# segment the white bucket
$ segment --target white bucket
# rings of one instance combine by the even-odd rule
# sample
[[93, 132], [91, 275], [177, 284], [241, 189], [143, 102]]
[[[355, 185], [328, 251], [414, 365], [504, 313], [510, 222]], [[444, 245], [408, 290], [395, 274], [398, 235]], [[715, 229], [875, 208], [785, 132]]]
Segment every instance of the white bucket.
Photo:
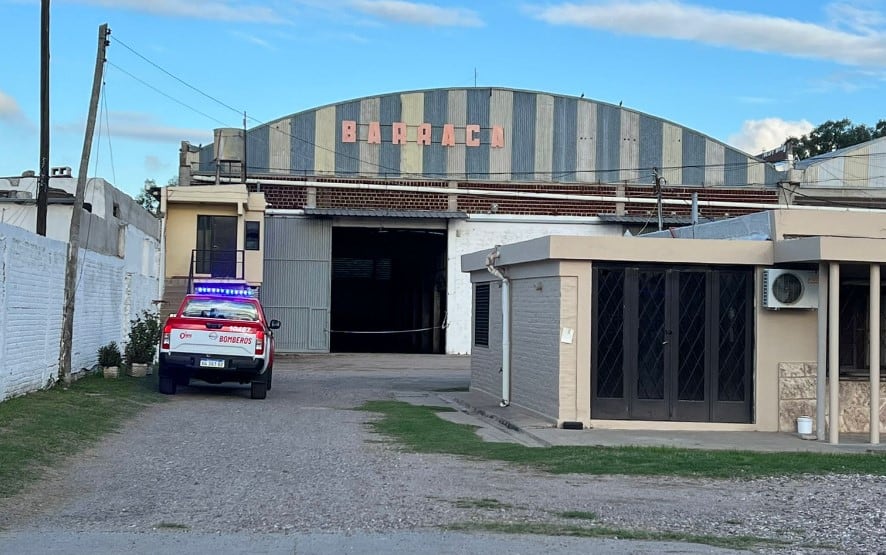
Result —
[[801, 435], [807, 435], [812, 434], [812, 418], [807, 416], [801, 416], [797, 418], [797, 433]]

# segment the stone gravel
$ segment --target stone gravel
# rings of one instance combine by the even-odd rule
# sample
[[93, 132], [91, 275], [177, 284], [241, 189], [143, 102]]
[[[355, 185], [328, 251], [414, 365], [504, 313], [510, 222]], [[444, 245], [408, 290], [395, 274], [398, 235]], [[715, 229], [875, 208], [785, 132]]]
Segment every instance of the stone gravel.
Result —
[[[148, 408], [140, 417], [90, 451], [75, 458], [65, 474], [56, 473], [17, 498], [0, 503], [0, 528], [25, 526], [93, 532], [145, 531], [183, 528], [195, 533], [352, 532], [401, 532], [469, 521], [583, 523], [557, 517], [563, 510], [596, 512], [599, 523], [614, 527], [722, 536], [749, 535], [788, 542], [784, 547], [764, 547], [761, 551], [800, 553], [886, 553], [886, 478], [873, 476], [841, 475], [735, 480], [564, 475], [554, 476], [492, 462], [467, 460], [450, 456], [407, 453], [369, 430], [370, 414], [352, 409], [366, 400], [457, 387], [468, 384], [467, 359], [458, 357], [360, 356], [301, 356], [277, 361], [273, 388], [265, 401], [250, 400], [246, 386], [209, 386], [184, 388], [168, 402]], [[497, 501], [488, 508], [474, 506], [480, 498]]]

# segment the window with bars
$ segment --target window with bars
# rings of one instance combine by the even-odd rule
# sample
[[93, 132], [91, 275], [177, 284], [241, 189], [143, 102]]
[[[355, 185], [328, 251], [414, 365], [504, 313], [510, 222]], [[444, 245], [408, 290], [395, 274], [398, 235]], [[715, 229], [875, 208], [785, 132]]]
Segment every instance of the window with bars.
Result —
[[489, 283], [485, 283], [476, 285], [475, 292], [474, 317], [474, 346], [489, 346], [489, 323], [490, 287]]

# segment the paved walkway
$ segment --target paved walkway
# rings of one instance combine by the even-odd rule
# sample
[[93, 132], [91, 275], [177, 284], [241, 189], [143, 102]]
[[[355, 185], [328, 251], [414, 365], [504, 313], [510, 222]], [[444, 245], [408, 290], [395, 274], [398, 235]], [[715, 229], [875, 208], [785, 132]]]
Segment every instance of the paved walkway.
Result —
[[501, 408], [498, 404], [498, 400], [488, 395], [474, 392], [439, 393], [442, 400], [462, 410], [473, 424], [482, 426], [481, 435], [488, 440], [502, 440], [502, 434], [509, 435], [511, 439], [529, 445], [622, 446], [626, 445], [775, 452], [861, 453], [874, 451], [886, 453], [886, 444], [873, 445], [869, 443], [867, 434], [841, 434], [840, 444], [836, 445], [811, 439], [805, 439], [794, 433], [783, 433], [744, 431], [682, 431], [597, 429], [567, 430], [554, 427], [553, 423], [529, 411], [513, 406]]

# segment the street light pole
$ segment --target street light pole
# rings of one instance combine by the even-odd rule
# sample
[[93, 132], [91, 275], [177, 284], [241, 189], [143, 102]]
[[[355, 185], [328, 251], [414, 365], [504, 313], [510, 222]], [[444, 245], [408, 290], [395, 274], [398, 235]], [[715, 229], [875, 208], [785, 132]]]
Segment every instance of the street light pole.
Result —
[[665, 179], [659, 175], [658, 168], [653, 168], [653, 171], [655, 183], [655, 188], [657, 199], [657, 209], [658, 227], [658, 231], [663, 231], [662, 198], [663, 200], [662, 191], [663, 186], [667, 183]]
[[49, 85], [50, 45], [50, 0], [41, 0], [41, 61], [40, 84], [40, 136], [39, 173], [37, 187], [37, 206], [36, 231], [38, 235], [46, 236], [49, 177], [50, 135], [50, 123], [49, 119], [50, 105]]

